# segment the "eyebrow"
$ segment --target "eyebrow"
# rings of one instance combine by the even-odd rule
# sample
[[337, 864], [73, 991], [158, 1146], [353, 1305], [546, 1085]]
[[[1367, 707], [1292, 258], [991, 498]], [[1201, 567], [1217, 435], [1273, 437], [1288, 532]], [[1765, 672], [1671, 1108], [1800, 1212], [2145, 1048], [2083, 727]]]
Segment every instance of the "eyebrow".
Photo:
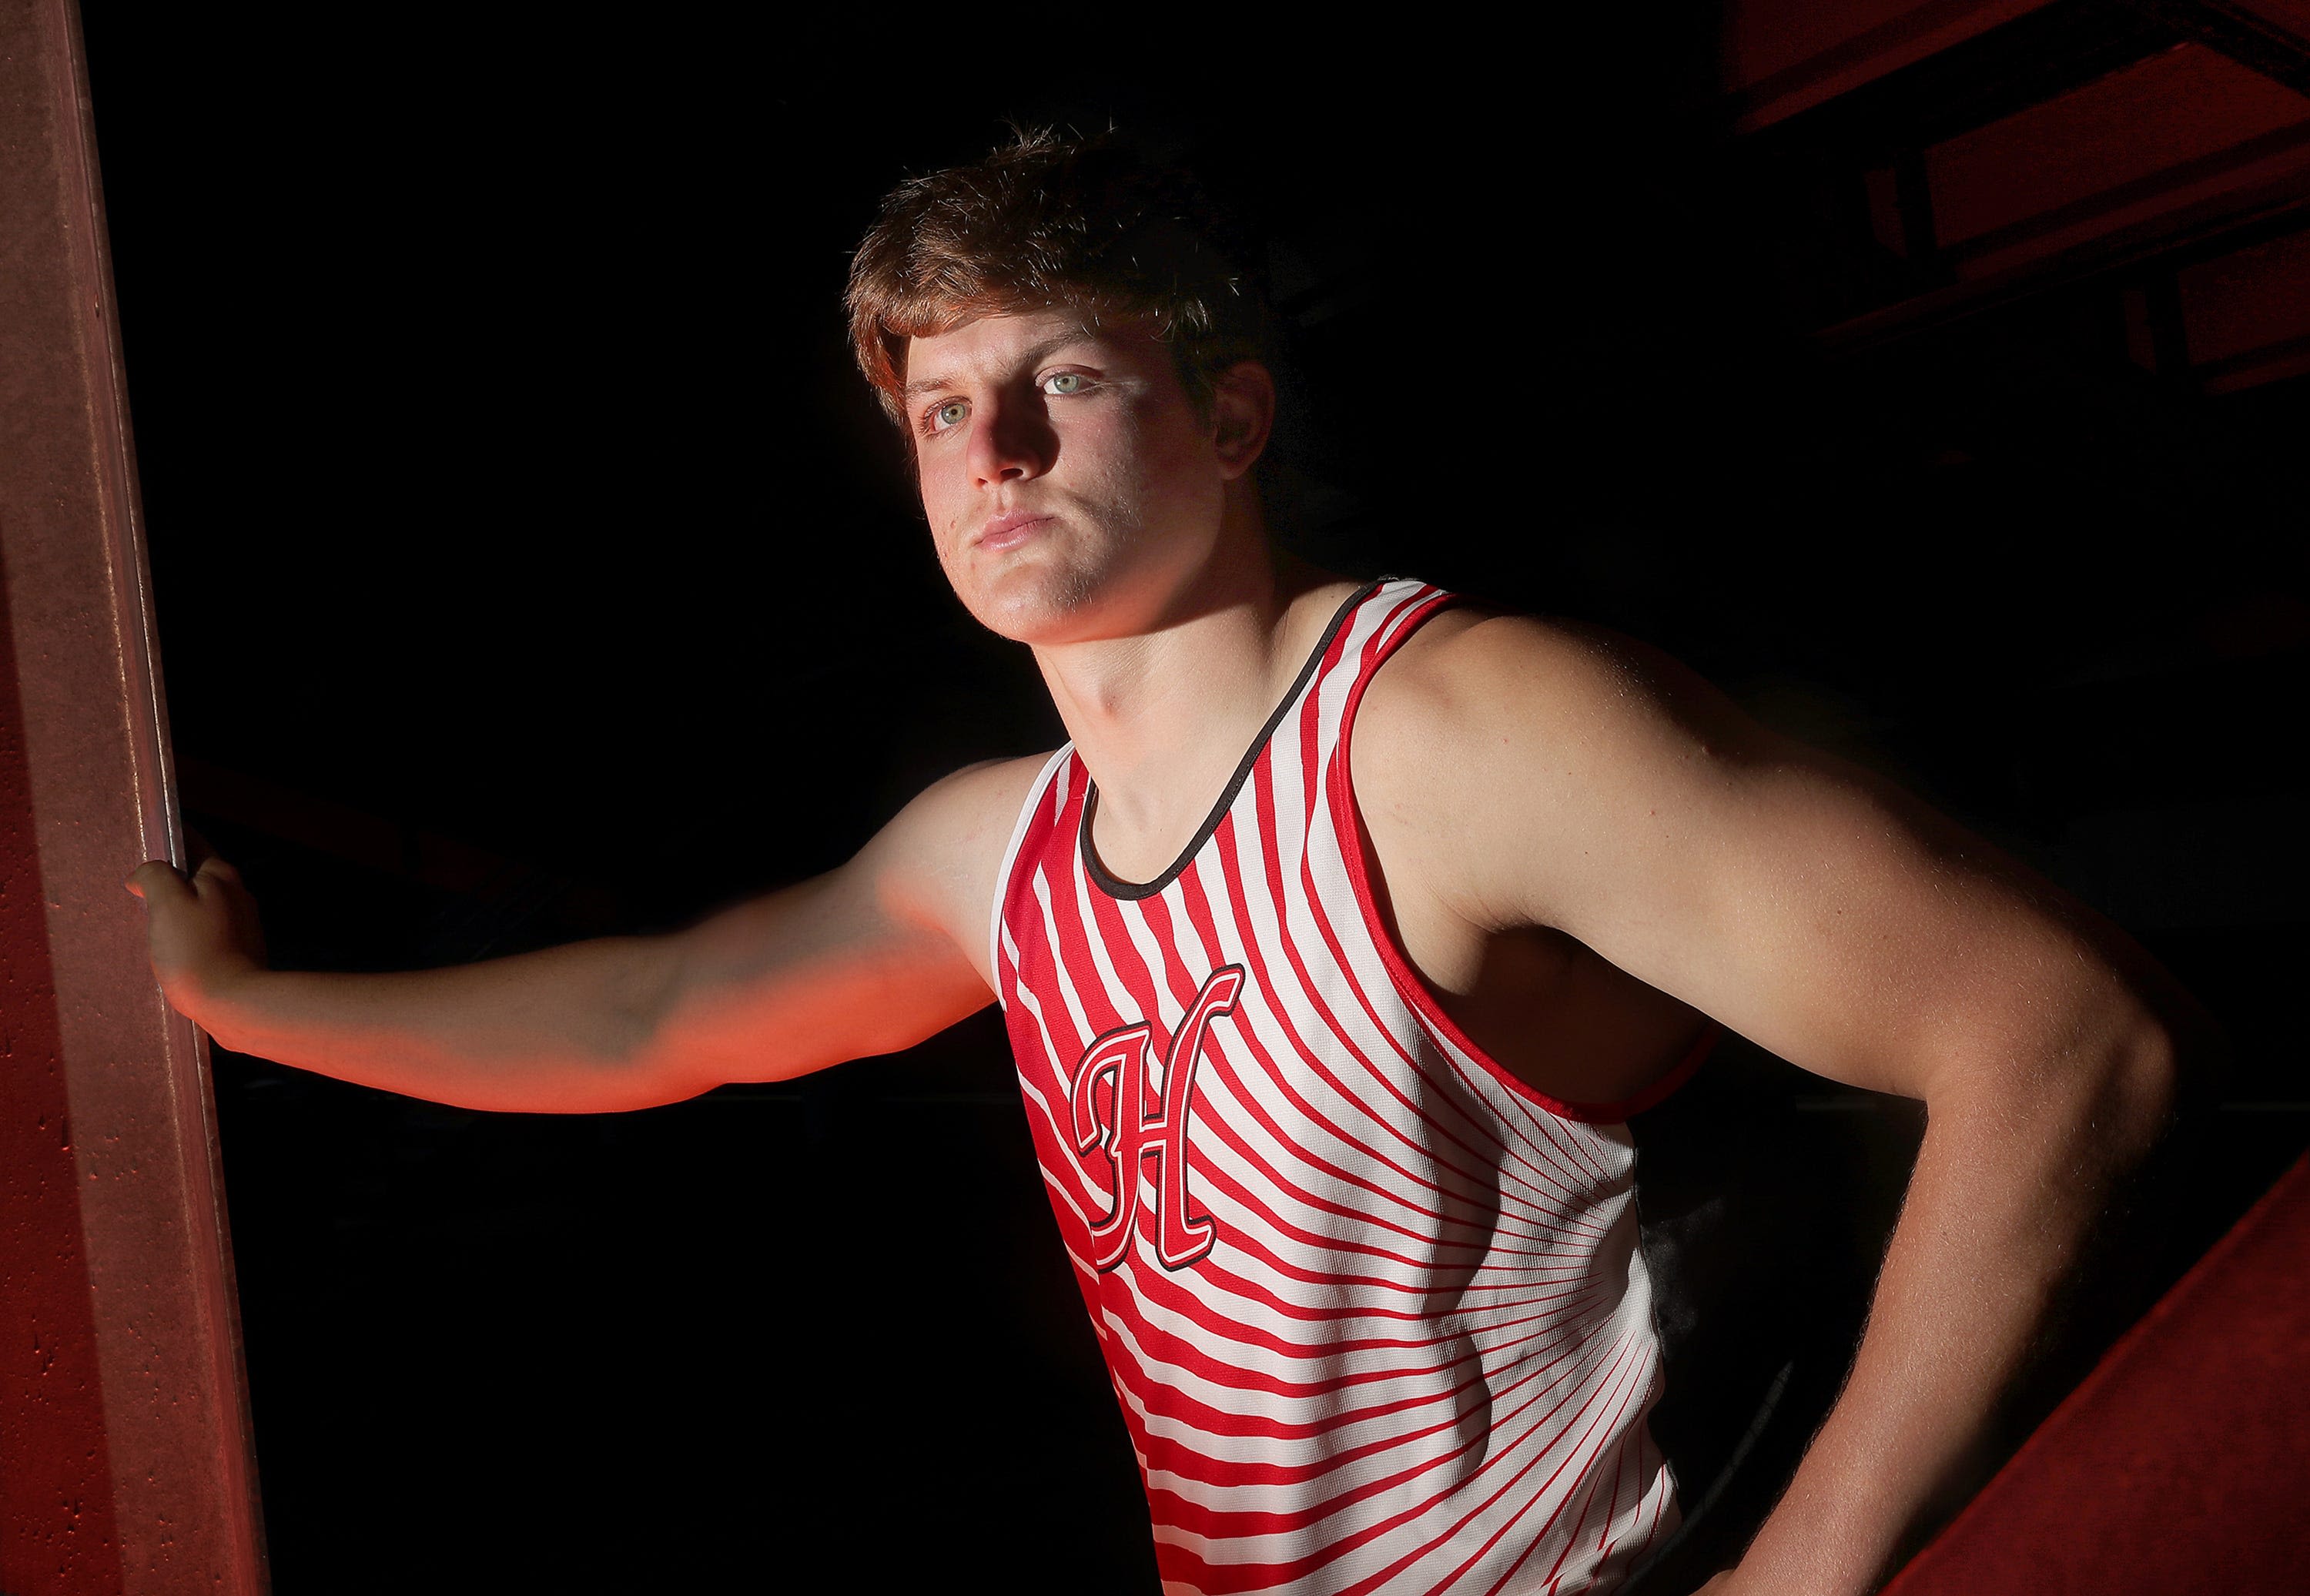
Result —
[[[1022, 366], [1031, 366], [1038, 363], [1060, 348], [1074, 343], [1097, 339], [1100, 334], [1088, 327], [1077, 327], [1046, 339], [1021, 352], [1016, 363]], [[911, 399], [920, 395], [959, 386], [958, 379], [945, 375], [908, 382], [901, 390], [902, 398]]]

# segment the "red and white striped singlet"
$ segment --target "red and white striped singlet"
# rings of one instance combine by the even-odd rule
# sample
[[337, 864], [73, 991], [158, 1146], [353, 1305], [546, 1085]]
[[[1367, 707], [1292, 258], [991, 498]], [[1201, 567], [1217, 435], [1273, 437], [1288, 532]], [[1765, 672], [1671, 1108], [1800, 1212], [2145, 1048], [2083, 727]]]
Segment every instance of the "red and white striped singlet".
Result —
[[1515, 1080], [1446, 1018], [1383, 928], [1368, 890], [1349, 784], [1348, 735], [1361, 692], [1385, 658], [1450, 596], [1413, 580], [1383, 580], [1350, 599], [1183, 859], [1151, 884], [1116, 881], [1088, 844], [1094, 793], [1071, 746], [1052, 758], [1023, 809], [1001, 880], [992, 931], [995, 967], [1040, 1165], [1143, 1472], [1167, 1592], [1568, 1592], [1608, 1590], [1676, 1521], [1673, 1480], [1646, 1423], [1662, 1384], [1649, 1285], [1637, 1245], [1632, 1139], [1614, 1114], [1554, 1102]]

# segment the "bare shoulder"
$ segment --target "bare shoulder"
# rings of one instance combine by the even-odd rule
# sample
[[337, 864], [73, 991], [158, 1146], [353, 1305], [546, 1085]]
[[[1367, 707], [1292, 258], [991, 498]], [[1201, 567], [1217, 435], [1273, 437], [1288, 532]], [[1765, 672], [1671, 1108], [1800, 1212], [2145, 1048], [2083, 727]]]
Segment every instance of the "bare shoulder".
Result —
[[1018, 813], [1035, 782], [1053, 757], [1047, 752], [1016, 758], [991, 759], [967, 766], [933, 783], [908, 804], [891, 824], [937, 835], [949, 841], [972, 846], [982, 843], [991, 828], [1002, 832], [994, 846], [1004, 846]]
[[1665, 720], [1699, 731], [1723, 719], [1724, 701], [1693, 672], [1655, 647], [1608, 629], [1546, 617], [1502, 612], [1470, 605], [1446, 612], [1414, 634], [1372, 681], [1358, 722], [1358, 738], [1402, 739], [1427, 733], [1431, 755], [1436, 733], [1463, 740], [1508, 725], [1541, 726], [1559, 733], [1602, 732]]
[[[1498, 925], [1533, 918], [1529, 885], [1574, 869], [1595, 824], [1621, 826], [1773, 751], [1766, 734], [1696, 674], [1656, 648], [1606, 629], [1546, 618], [1463, 605], [1428, 622], [1374, 677], [1357, 716], [1350, 750], [1352, 782], [1376, 847], [1394, 846], [1420, 880], [1470, 920]], [[1489, 894], [1512, 881], [1524, 884], [1513, 903], [1492, 901]]]
[[1020, 811], [1051, 756], [1045, 753], [1022, 758], [994, 759], [964, 768], [934, 783], [906, 805], [862, 851], [850, 867], [862, 875], [885, 909], [900, 917], [939, 928], [979, 963], [1000, 869]]
[[1698, 675], [1656, 648], [1602, 628], [1469, 606], [1443, 613], [1414, 634], [1373, 679], [1358, 716], [1352, 748], [1356, 777], [1409, 777], [1424, 769], [1438, 781], [1459, 770], [1473, 780], [1493, 776], [1546, 781], [1550, 768], [1586, 784], [1659, 756], [1733, 757], [1758, 750], [1759, 730]]

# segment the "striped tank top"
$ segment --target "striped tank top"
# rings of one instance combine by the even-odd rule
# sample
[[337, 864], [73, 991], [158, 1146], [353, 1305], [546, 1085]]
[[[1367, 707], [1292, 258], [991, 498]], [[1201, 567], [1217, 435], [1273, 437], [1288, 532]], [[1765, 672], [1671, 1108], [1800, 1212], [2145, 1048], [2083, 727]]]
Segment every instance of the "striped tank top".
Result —
[[1634, 1145], [1617, 1111], [1554, 1102], [1510, 1076], [1446, 1018], [1384, 927], [1369, 889], [1349, 777], [1349, 737], [1359, 697], [1385, 658], [1451, 597], [1414, 580], [1381, 580], [1349, 599], [1182, 859], [1153, 882], [1124, 883], [1105, 872], [1089, 841], [1097, 794], [1071, 745], [1052, 757], [1021, 811], [994, 906], [994, 963], [1041, 1171], [1142, 1469], [1167, 1592], [1602, 1592], [1676, 1523], [1673, 1480], [1646, 1421], [1661, 1387], [1660, 1360], [1633, 1200]]

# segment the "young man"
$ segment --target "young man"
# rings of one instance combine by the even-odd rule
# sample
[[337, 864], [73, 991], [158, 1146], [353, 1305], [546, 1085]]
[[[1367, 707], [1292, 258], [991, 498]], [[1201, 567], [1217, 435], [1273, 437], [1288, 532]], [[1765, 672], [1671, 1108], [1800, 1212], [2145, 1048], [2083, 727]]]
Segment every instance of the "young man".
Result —
[[2111, 1186], [2154, 1141], [2175, 1094], [2178, 993], [2116, 932], [1882, 784], [1764, 732], [1670, 661], [1618, 638], [1460, 603], [1414, 580], [1354, 585], [1284, 557], [1268, 542], [1254, 475], [1274, 412], [1256, 301], [1191, 188], [1107, 147], [1035, 139], [895, 193], [854, 265], [850, 302], [860, 363], [907, 435], [937, 558], [972, 614], [1033, 651], [1072, 741], [1055, 755], [967, 768], [917, 797], [847, 865], [669, 937], [604, 940], [457, 969], [377, 976], [266, 971], [249, 901], [227, 865], [136, 872], [167, 994], [228, 1048], [471, 1107], [579, 1112], [633, 1108], [899, 1049], [1000, 1000], [1048, 1190], [1143, 1468], [1167, 1589], [1220, 1592], [1607, 1591], [1676, 1524], [1676, 1483], [1646, 1427], [1662, 1381], [1647, 1280], [1635, 1245], [1628, 1113], [1673, 1089], [1722, 1026], [1833, 1079], [1925, 1100], [1930, 1126], [1851, 1379], [1780, 1505], [1718, 1592], [1867, 1592], [1972, 1453]]

